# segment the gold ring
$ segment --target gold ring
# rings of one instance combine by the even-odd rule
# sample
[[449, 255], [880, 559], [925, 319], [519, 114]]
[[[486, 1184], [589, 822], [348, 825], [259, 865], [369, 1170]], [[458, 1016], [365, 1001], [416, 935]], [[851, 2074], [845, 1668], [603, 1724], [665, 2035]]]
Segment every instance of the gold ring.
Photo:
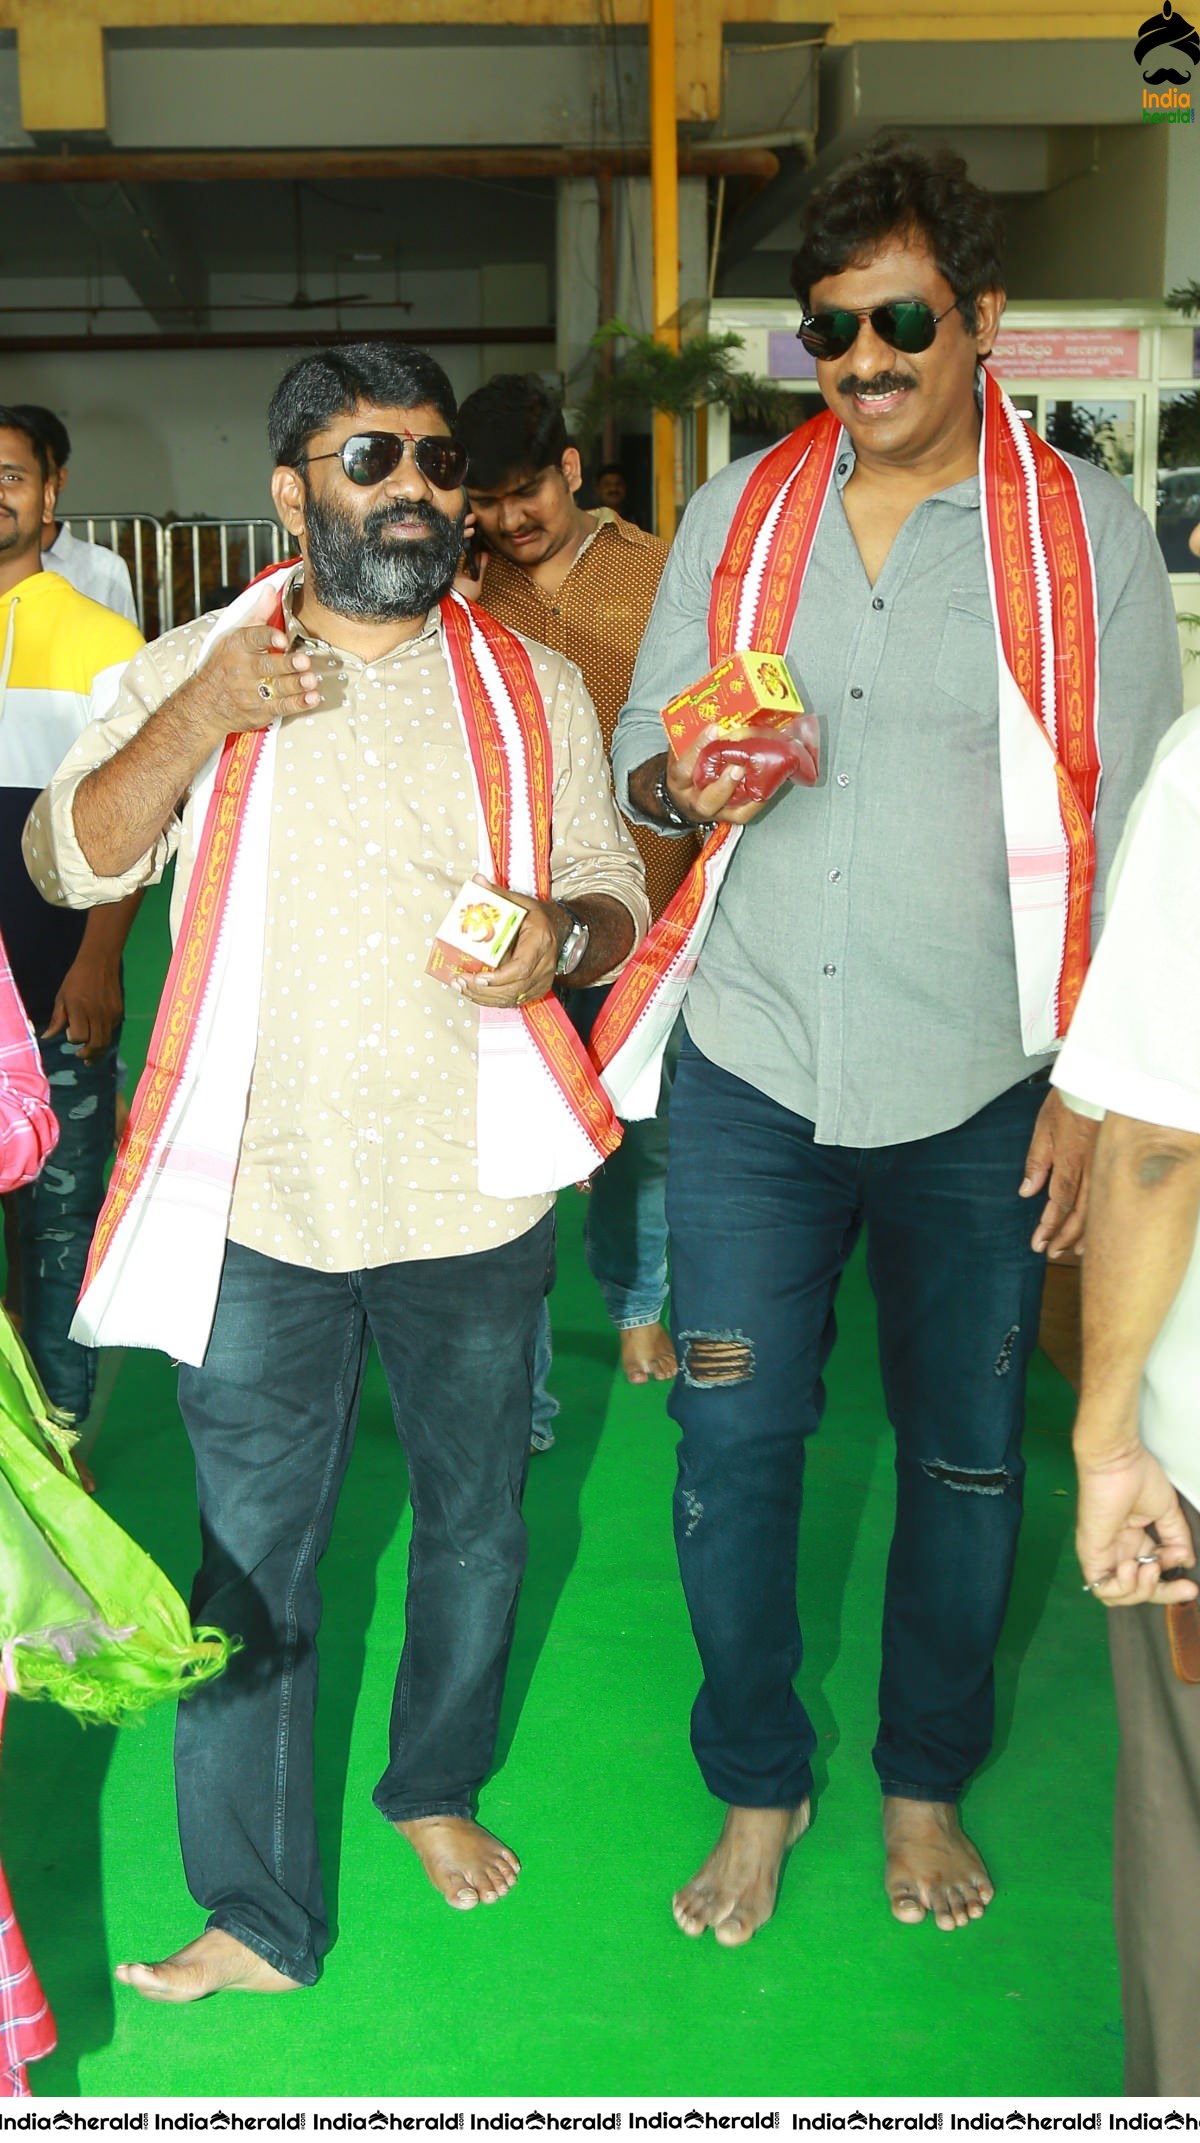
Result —
[[264, 679], [259, 684], [257, 688], [258, 695], [263, 702], [270, 702], [275, 696], [275, 687], [272, 679]]

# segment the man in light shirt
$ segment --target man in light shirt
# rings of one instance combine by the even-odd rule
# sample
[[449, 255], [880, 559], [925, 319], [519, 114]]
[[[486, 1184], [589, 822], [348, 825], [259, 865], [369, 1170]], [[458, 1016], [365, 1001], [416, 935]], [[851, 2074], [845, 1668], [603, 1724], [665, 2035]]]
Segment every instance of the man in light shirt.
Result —
[[62, 575], [77, 590], [135, 624], [139, 621], [128, 568], [116, 550], [75, 537], [56, 512], [68, 480], [71, 443], [67, 427], [57, 414], [43, 405], [21, 404], [20, 412], [36, 429], [46, 450], [53, 493], [43, 536], [43, 566]]
[[[958, 1807], [992, 1742], [994, 1669], [1021, 1521], [1023, 1381], [1037, 1333], [1043, 1266], [1081, 1233], [1092, 1135], [1046, 1085], [1100, 916], [1088, 897], [1179, 698], [1178, 640], [1169, 588], [1150, 525], [1109, 474], [1036, 443], [986, 367], [1004, 305], [998, 212], [955, 157], [881, 145], [831, 175], [807, 202], [793, 279], [826, 410], [761, 458], [730, 464], [692, 499], [671, 551], [613, 747], [617, 792], [635, 817], [669, 832], [715, 819], [731, 828], [710, 927], [688, 972], [684, 1038], [672, 1097], [667, 1198], [679, 1377], [669, 1406], [681, 1429], [676, 1545], [705, 1678], [692, 1715], [693, 1748], [709, 1791], [728, 1806], [721, 1838], [673, 1904], [684, 1933], [744, 1944], [773, 1912], [783, 1858], [808, 1825], [818, 1735], [792, 1684], [801, 1659], [796, 1559], [806, 1440], [820, 1423], [840, 1275], [865, 1230], [888, 1412], [896, 1435], [897, 1506], [885, 1588], [879, 1730], [872, 1756], [882, 1789], [886, 1895], [898, 1921], [956, 1931], [982, 1918], [995, 1889]], [[804, 703], [822, 720], [822, 779], [762, 802], [737, 800], [740, 767], [696, 789], [697, 749], [669, 756], [660, 710], [735, 644], [764, 647], [761, 631], [790, 664]]]
[[[203, 770], [252, 735], [275, 752], [258, 833], [254, 899], [239, 900], [236, 868], [219, 938], [262, 947], [242, 1007], [244, 1073], [228, 1171], [221, 1139], [192, 1132], [166, 1154], [222, 1228], [211, 1336], [180, 1368], [180, 1405], [197, 1460], [204, 1554], [191, 1612], [244, 1640], [231, 1669], [182, 1707], [175, 1750], [181, 1835], [189, 1887], [210, 1914], [205, 1933], [163, 1963], [122, 1965], [117, 1976], [152, 1999], [187, 2002], [229, 1986], [271, 1992], [314, 1983], [330, 1940], [315, 1834], [312, 1742], [320, 1600], [316, 1575], [350, 1454], [369, 1340], [378, 1344], [408, 1461], [414, 1518], [405, 1635], [377, 1809], [413, 1845], [433, 1885], [457, 1911], [503, 1899], [520, 1873], [516, 1855], [475, 1821], [477, 1794], [489, 1768], [526, 1547], [520, 1503], [527, 1462], [534, 1334], [553, 1259], [553, 1190], [485, 1187], [485, 1089], [506, 1095], [488, 1152], [544, 1146], [556, 1103], [548, 1059], [522, 1087], [522, 1051], [538, 1033], [565, 1041], [553, 985], [601, 982], [621, 965], [648, 922], [639, 859], [615, 809], [599, 726], [574, 665], [489, 623], [486, 661], [463, 664], [481, 629], [450, 592], [461, 554], [466, 505], [451, 383], [423, 352], [370, 343], [302, 358], [277, 388], [269, 414], [275, 507], [304, 556], [240, 622], [211, 616], [169, 633], [129, 668], [112, 714], [82, 737], [30, 819], [26, 857], [47, 898], [107, 902], [158, 877], [173, 852], [184, 959], [167, 979], [168, 1006], [180, 1003], [201, 900], [186, 905], [190, 883], [214, 884], [220, 816], [195, 800]], [[521, 733], [538, 775], [530, 813], [541, 898], [509, 885], [526, 918], [504, 963], [453, 988], [426, 972], [434, 937], [486, 848], [483, 814]], [[498, 709], [506, 667], [519, 683], [503, 751], [488, 747], [483, 701]], [[196, 1102], [208, 1127], [225, 1122], [205, 1050], [195, 1049]], [[157, 1151], [148, 1209], [159, 1185], [172, 1175]], [[126, 1151], [142, 1134], [140, 1090]]]
[[1115, 1825], [1115, 1907], [1126, 2036], [1125, 2088], [1131, 2095], [1200, 2095], [1200, 2048], [1195, 2025], [1195, 1993], [1200, 1967], [1200, 1644], [1192, 1570], [1200, 1538], [1200, 867], [1200, 710], [1193, 710], [1165, 737], [1147, 785], [1135, 805], [1110, 879], [1108, 921], [1053, 1078], [1076, 1109], [1103, 1118], [1096, 1146], [1083, 1269], [1083, 1372], [1074, 1443], [1080, 1481], [1077, 1544], [1087, 1592], [1112, 1609], [1109, 1632], [1121, 1738]]

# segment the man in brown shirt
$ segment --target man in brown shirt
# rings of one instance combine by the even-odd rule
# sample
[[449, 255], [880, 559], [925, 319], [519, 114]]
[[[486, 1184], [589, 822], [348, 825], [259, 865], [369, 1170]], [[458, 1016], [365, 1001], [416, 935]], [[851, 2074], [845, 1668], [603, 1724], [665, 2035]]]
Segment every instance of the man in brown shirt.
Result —
[[212, 642], [213, 618], [166, 636], [127, 669], [113, 712], [87, 729], [35, 808], [26, 834], [27, 863], [46, 898], [80, 906], [113, 900], [157, 878], [177, 854], [176, 912], [183, 910], [202, 835], [195, 785], [227, 734], [279, 726], [272, 788], [258, 1032], [212, 1332], [201, 1365], [180, 1369], [180, 1405], [196, 1457], [204, 1551], [191, 1611], [243, 1640], [229, 1671], [183, 1706], [175, 1748], [181, 1839], [189, 1888], [210, 1914], [204, 1934], [164, 1962], [121, 1965], [117, 1976], [150, 1998], [181, 2003], [230, 1986], [274, 1992], [315, 1982], [329, 1940], [314, 1822], [313, 1723], [320, 1600], [316, 1573], [351, 1450], [368, 1345], [378, 1344], [408, 1461], [414, 1520], [405, 1634], [377, 1808], [415, 1848], [431, 1881], [455, 1910], [499, 1901], [520, 1872], [516, 1856], [475, 1821], [477, 1791], [489, 1767], [527, 1539], [519, 1508], [527, 1458], [533, 1342], [553, 1254], [551, 1197], [488, 1195], [479, 1175], [480, 1005], [506, 1010], [545, 996], [568, 971], [583, 984], [614, 974], [648, 921], [637, 856], [614, 807], [600, 734], [574, 668], [540, 647], [525, 651], [544, 714], [553, 780], [547, 900], [512, 895], [527, 912], [511, 954], [497, 970], [450, 989], [426, 973], [426, 956], [457, 890], [480, 866], [481, 826], [467, 730], [455, 711], [447, 620], [439, 608], [458, 567], [466, 509], [451, 383], [424, 352], [374, 343], [310, 355], [286, 374], [270, 406], [274, 504], [304, 558], [280, 589], [282, 630], [263, 612]]
[[[579, 452], [569, 441], [560, 401], [537, 375], [498, 375], [463, 403], [458, 430], [470, 453], [469, 496], [484, 557], [479, 601], [497, 620], [577, 662], [600, 720], [606, 747], [610, 745], [667, 555], [665, 544], [605, 508], [588, 513], [576, 501], [582, 478]], [[667, 1071], [657, 1117], [626, 1126], [622, 1145], [593, 1179], [584, 1231], [588, 1262], [619, 1334], [623, 1369], [631, 1384], [673, 1378], [678, 1364], [660, 1319], [667, 1279], [665, 1191]], [[686, 876], [697, 852], [694, 840], [664, 841], [652, 828], [632, 828], [643, 859], [652, 913], [657, 919]], [[543, 1320], [534, 1395], [533, 1442], [544, 1450], [554, 1441], [550, 1423], [558, 1407], [544, 1388], [550, 1364], [549, 1316]], [[604, 1000], [603, 990], [574, 992], [567, 1008], [585, 1040]]]

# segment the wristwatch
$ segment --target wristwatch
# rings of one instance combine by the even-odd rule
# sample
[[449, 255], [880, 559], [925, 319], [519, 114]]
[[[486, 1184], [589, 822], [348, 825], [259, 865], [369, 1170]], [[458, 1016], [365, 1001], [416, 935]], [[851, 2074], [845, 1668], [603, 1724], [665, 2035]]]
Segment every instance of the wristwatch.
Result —
[[560, 901], [556, 904], [570, 917], [571, 927], [560, 949], [556, 966], [556, 977], [562, 979], [574, 973], [585, 957], [590, 939], [590, 925], [569, 904]]
[[692, 832], [696, 831], [696, 823], [681, 812], [670, 794], [667, 784], [667, 769], [665, 763], [656, 779], [652, 793], [655, 805], [664, 822], [672, 828]]

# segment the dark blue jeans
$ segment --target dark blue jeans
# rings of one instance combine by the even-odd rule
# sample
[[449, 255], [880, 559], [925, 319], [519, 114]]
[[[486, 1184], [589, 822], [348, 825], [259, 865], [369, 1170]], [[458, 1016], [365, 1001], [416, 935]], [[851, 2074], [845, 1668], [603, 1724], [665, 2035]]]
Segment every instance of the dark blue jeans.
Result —
[[865, 1223], [887, 1407], [896, 1438], [897, 1507], [885, 1596], [879, 1732], [873, 1758], [886, 1794], [953, 1803], [991, 1747], [994, 1654], [1007, 1602], [1020, 1518], [1025, 1368], [1037, 1334], [1044, 1261], [1028, 1248], [1041, 1203], [1017, 1197], [1029, 1137], [1047, 1090], [1044, 1078], [1020, 1084], [957, 1129], [913, 1143], [861, 1151], [815, 1144], [812, 1125], [711, 1063], [685, 1038], [672, 1097], [668, 1189], [674, 1337], [682, 1368], [669, 1407], [682, 1432], [674, 1516], [679, 1563], [705, 1678], [692, 1715], [693, 1748], [710, 1791], [731, 1805], [792, 1807], [811, 1791], [814, 1730], [793, 1686], [803, 1650], [796, 1608], [797, 1545], [806, 1440], [821, 1420], [838, 1280]]
[[244, 1640], [227, 1672], [180, 1705], [176, 1736], [176, 1780], [182, 1850], [189, 1887], [214, 1927], [224, 1928], [297, 1982], [315, 1982], [329, 1939], [314, 1819], [313, 1741], [320, 1597], [316, 1576], [350, 1455], [369, 1341], [378, 1345], [408, 1466], [413, 1519], [403, 1643], [392, 1705], [388, 1762], [373, 1799], [387, 1819], [474, 1812], [478, 1789], [489, 1768], [527, 1543], [520, 1505], [528, 1454], [533, 1338], [553, 1250], [552, 1214], [515, 1241], [476, 1255], [422, 1261], [339, 1275], [286, 1265], [234, 1244], [228, 1246], [214, 1330], [203, 1368], [180, 1370], [180, 1405], [196, 1459], [203, 1560], [191, 1599], [192, 1615]]
[[50, 1400], [81, 1422], [90, 1411], [98, 1354], [68, 1337], [105, 1188], [105, 1167], [114, 1145], [118, 1027], [109, 1046], [90, 1064], [60, 1034], [39, 1043], [60, 1140], [36, 1181], [17, 1193], [22, 1295], [22, 1336]]

